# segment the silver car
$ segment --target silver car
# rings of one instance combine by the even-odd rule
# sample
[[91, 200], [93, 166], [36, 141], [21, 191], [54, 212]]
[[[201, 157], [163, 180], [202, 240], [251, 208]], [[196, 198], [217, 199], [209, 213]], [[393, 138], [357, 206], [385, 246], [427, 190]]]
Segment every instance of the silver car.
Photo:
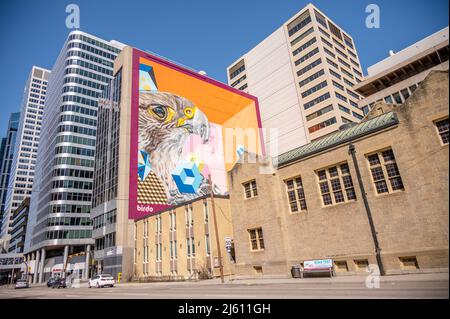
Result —
[[29, 286], [28, 281], [23, 279], [20, 279], [16, 281], [15, 285], [15, 289], [28, 288], [29, 288]]

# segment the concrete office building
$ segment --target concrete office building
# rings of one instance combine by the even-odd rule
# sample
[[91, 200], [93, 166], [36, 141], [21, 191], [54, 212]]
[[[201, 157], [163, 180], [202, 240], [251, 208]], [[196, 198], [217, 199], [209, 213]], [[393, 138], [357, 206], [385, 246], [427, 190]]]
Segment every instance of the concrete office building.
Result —
[[73, 272], [87, 279], [89, 267], [89, 252], [93, 243], [90, 214], [92, 191], [98, 97], [104, 87], [112, 78], [114, 60], [123, 45], [115, 41], [107, 41], [80, 31], [73, 31], [69, 35], [64, 44], [50, 75], [44, 114], [33, 189], [25, 247], [26, 259], [37, 262], [33, 282], [42, 282], [57, 273], [64, 275], [64, 270]]
[[[6, 197], [8, 190], [9, 181], [12, 163], [14, 155], [14, 151], [16, 136], [18, 131], [20, 118], [20, 112], [10, 114], [6, 136], [6, 137], [2, 139], [2, 155], [0, 159], [0, 229], [1, 229], [3, 217], [5, 210], [5, 205]], [[6, 238], [1, 240], [7, 241]]]
[[[278, 169], [271, 174], [259, 175], [259, 165], [271, 167], [272, 162], [253, 163], [238, 163], [229, 174], [230, 195], [236, 258], [236, 275], [241, 276], [255, 275], [262, 276], [290, 276], [291, 267], [309, 260], [333, 259], [335, 274], [367, 274], [367, 265], [377, 264], [377, 249], [386, 274], [448, 271], [449, 231], [449, 179], [449, 84], [448, 71], [432, 71], [404, 104], [390, 106], [380, 101], [361, 123], [340, 130], [321, 139], [281, 155], [278, 159]], [[247, 186], [251, 182], [258, 193], [247, 192]], [[372, 217], [374, 228], [372, 232], [368, 215]]]
[[354, 92], [353, 86], [362, 81], [363, 76], [355, 44], [352, 37], [312, 4], [308, 5], [250, 51], [238, 59], [227, 68], [228, 84], [258, 97], [263, 126], [264, 128], [278, 128], [278, 136], [266, 136], [266, 145], [272, 139], [278, 139], [278, 153], [282, 153], [305, 144], [337, 130], [342, 124], [361, 120], [363, 114], [358, 105], [360, 95]]
[[33, 184], [37, 153], [38, 150], [44, 105], [50, 71], [37, 66], [33, 66], [24, 89], [21, 108], [19, 126], [15, 144], [15, 149], [8, 186], [7, 195], [5, 201], [5, 213], [3, 218], [0, 236], [10, 238], [11, 222], [11, 217], [13, 212], [22, 202], [26, 198], [31, 196]]
[[420, 83], [433, 70], [449, 70], [449, 28], [447, 27], [439, 31], [400, 51], [395, 53], [391, 51], [389, 57], [367, 68], [368, 74], [365, 79], [354, 87], [355, 91], [365, 97], [359, 102], [359, 106], [366, 115], [376, 102], [382, 101], [389, 104], [402, 104], [413, 93]]

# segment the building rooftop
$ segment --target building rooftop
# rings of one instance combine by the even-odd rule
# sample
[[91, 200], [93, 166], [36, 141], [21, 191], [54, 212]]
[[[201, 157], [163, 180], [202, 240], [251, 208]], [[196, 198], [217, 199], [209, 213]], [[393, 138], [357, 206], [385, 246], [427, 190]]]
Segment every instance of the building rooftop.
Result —
[[361, 82], [354, 86], [354, 90], [360, 94], [367, 97], [373, 94], [413, 76], [443, 63], [449, 60], [449, 30], [448, 27], [440, 31], [381, 61], [368, 68], [368, 76]]
[[356, 139], [381, 130], [399, 124], [398, 119], [395, 112], [391, 111], [383, 114], [350, 127], [331, 134], [305, 145], [282, 154], [278, 156], [278, 165], [282, 166], [301, 159], [340, 145], [346, 143], [350, 142]]

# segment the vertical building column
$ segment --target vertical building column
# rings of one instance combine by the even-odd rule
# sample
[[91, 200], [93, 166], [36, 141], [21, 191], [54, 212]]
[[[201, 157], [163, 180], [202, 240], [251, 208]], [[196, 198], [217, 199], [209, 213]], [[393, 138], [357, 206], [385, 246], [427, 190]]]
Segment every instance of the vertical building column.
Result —
[[92, 246], [88, 245], [86, 247], [86, 254], [85, 265], [83, 273], [83, 280], [88, 280], [89, 278], [89, 265], [90, 255], [91, 247]]
[[63, 265], [62, 278], [66, 278], [66, 273], [68, 257], [69, 246], [67, 244], [64, 248], [63, 263]]
[[39, 267], [39, 283], [41, 283], [43, 282], [44, 274], [44, 270], [45, 272], [44, 266], [46, 254], [45, 248], [42, 248], [41, 251], [41, 259]]
[[39, 270], [39, 264], [40, 254], [39, 250], [33, 253], [35, 258], [34, 257], [35, 262], [34, 269], [33, 279], [33, 283], [36, 284], [37, 282]]

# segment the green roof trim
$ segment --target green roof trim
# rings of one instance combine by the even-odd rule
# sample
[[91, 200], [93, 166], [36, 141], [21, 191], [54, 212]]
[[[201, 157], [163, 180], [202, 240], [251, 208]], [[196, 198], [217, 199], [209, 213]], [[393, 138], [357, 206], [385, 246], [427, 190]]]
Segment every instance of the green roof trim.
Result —
[[282, 166], [309, 156], [354, 140], [367, 135], [398, 124], [399, 122], [396, 114], [392, 111], [371, 119], [342, 130], [331, 134], [305, 145], [284, 153], [278, 156], [278, 166]]

